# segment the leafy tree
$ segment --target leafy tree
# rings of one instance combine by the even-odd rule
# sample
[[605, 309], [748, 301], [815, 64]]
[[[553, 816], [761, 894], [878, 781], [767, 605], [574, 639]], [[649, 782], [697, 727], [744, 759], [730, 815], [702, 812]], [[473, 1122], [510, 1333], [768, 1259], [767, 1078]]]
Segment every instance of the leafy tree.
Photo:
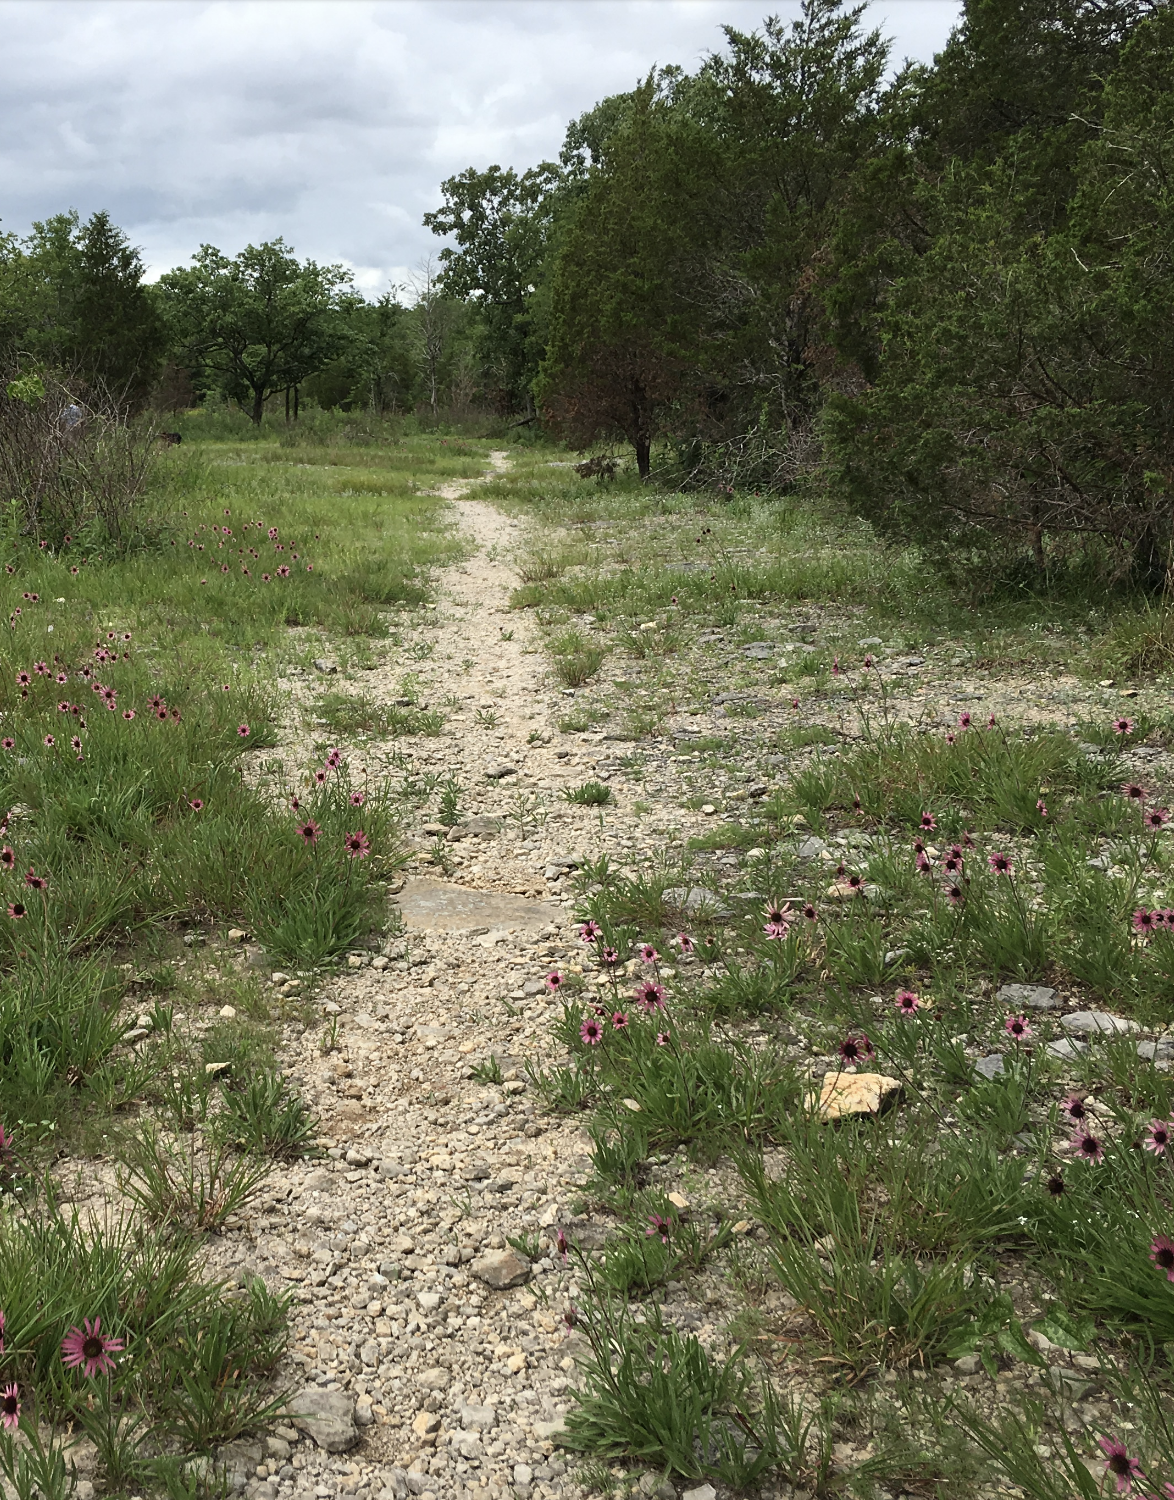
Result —
[[1105, 91], [1103, 128], [1088, 138], [1076, 165], [1079, 187], [1054, 233], [1040, 232], [1032, 174], [1020, 174], [1014, 145], [988, 166], [962, 169], [937, 204], [939, 226], [928, 252], [895, 291], [884, 316], [885, 355], [874, 387], [857, 398], [833, 398], [827, 415], [834, 479], [856, 508], [884, 529], [950, 548], [991, 547], [1003, 539], [1029, 548], [1039, 570], [1089, 536], [1106, 539], [1124, 566], [1155, 582], [1165, 576], [1174, 514], [1174, 290], [1174, 205], [1167, 168], [1174, 145], [1174, 81], [1167, 66], [1174, 42], [1174, 13], [1167, 9], [1139, 25]]
[[458, 245], [441, 249], [439, 284], [448, 299], [472, 299], [478, 315], [477, 351], [486, 382], [495, 393], [495, 403], [508, 410], [531, 406], [530, 389], [542, 351], [536, 342], [530, 297], [541, 278], [559, 174], [557, 167], [544, 163], [521, 174], [495, 165], [483, 171], [471, 168], [442, 182], [443, 207], [424, 216], [424, 224], [440, 235], [453, 235]]
[[9, 236], [0, 245], [0, 334], [9, 348], [102, 387], [117, 404], [132, 409], [142, 405], [155, 379], [165, 348], [165, 329], [143, 277], [142, 258], [105, 212], [97, 212], [83, 224], [75, 210], [34, 224], [32, 232], [23, 242]]
[[649, 477], [651, 445], [670, 407], [689, 399], [699, 319], [698, 301], [690, 296], [704, 239], [704, 203], [714, 164], [699, 129], [661, 97], [652, 78], [635, 95], [630, 120], [610, 136], [602, 162], [593, 168], [551, 273], [549, 347], [536, 384], [536, 395], [554, 426], [580, 445], [617, 431], [633, 446], [641, 478]]
[[337, 265], [321, 267], [309, 260], [301, 264], [280, 239], [248, 247], [231, 260], [210, 244], [202, 246], [191, 268], [174, 269], [159, 280], [161, 300], [176, 337], [179, 362], [203, 367], [218, 378], [227, 394], [249, 409], [252, 420], [259, 425], [268, 397], [296, 386], [321, 369], [342, 351], [350, 337], [343, 308], [352, 273]]

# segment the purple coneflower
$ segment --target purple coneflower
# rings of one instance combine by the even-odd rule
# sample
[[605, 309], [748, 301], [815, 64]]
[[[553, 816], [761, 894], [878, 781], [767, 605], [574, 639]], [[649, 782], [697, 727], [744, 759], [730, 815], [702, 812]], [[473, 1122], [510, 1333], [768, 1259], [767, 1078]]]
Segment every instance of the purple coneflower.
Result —
[[584, 1020], [580, 1028], [580, 1036], [583, 1042], [589, 1045], [597, 1045], [603, 1040], [603, 1029], [597, 1019], [590, 1017]]
[[1078, 1122], [1087, 1118], [1088, 1112], [1082, 1098], [1075, 1093], [1065, 1098], [1060, 1105], [1061, 1113], [1073, 1122]]
[[589, 919], [582, 923], [579, 933], [582, 942], [593, 945], [602, 934], [602, 928], [598, 922], [593, 919]]
[[21, 1409], [21, 1404], [19, 1398], [19, 1387], [14, 1383], [9, 1383], [0, 1393], [0, 1421], [5, 1429], [10, 1430], [18, 1428]]
[[1102, 1438], [1097, 1441], [1105, 1457], [1104, 1462], [1106, 1470], [1116, 1478], [1116, 1489], [1118, 1494], [1125, 1493], [1131, 1490], [1135, 1479], [1144, 1479], [1138, 1460], [1130, 1457], [1124, 1445], [1116, 1439]]
[[203, 811], [205, 804], [203, 800], [197, 797], [189, 800], [189, 806], [193, 811], [198, 812]]
[[15, 742], [13, 738], [7, 736], [0, 740], [0, 745], [4, 750], [9, 751], [14, 748]]
[[366, 858], [370, 851], [370, 841], [364, 831], [359, 830], [344, 834], [344, 848], [349, 858], [354, 859], [361, 859]]
[[921, 999], [916, 993], [905, 989], [898, 992], [895, 998], [895, 1004], [898, 1011], [904, 1016], [914, 1015], [921, 1008]]
[[965, 711], [960, 714], [958, 721], [959, 728], [968, 729], [972, 723], [972, 717], [970, 713]]
[[26, 907], [20, 901], [16, 901], [9, 904], [7, 908], [9, 917], [14, 920], [19, 920], [24, 918], [27, 913]]
[[875, 1056], [875, 1050], [866, 1034], [862, 1034], [858, 1037], [854, 1035], [847, 1036], [841, 1043], [838, 1050], [844, 1066], [854, 1066]]
[[238, 724], [237, 733], [238, 737], [247, 738], [251, 733], [249, 725], [247, 723]]
[[564, 983], [564, 977], [557, 971], [552, 971], [547, 974], [545, 981], [546, 987], [553, 993], [557, 993]]
[[930, 812], [922, 812], [920, 819], [920, 826], [923, 831], [935, 831], [937, 826], [935, 816]]
[[1006, 1032], [1017, 1042], [1027, 1039], [1031, 1034], [1032, 1028], [1028, 1023], [1025, 1016], [1020, 1014], [1007, 1017], [1004, 1024]]
[[97, 1373], [109, 1374], [116, 1366], [111, 1354], [122, 1351], [125, 1346], [123, 1340], [111, 1338], [101, 1333], [101, 1318], [83, 1320], [83, 1328], [72, 1327], [62, 1342], [63, 1362], [67, 1369], [81, 1367], [85, 1376], [90, 1377]]
[[1157, 1268], [1165, 1273], [1168, 1281], [1174, 1282], [1174, 1240], [1164, 1234], [1155, 1237], [1151, 1244], [1149, 1252], [1149, 1259]]
[[615, 1011], [611, 1018], [611, 1023], [615, 1031], [626, 1031], [629, 1027], [629, 1018], [627, 1014], [620, 1011]]
[[25, 884], [30, 888], [39, 891], [44, 891], [47, 887], [47, 879], [36, 874], [34, 869], [31, 865], [25, 877]]
[[657, 1214], [649, 1215], [646, 1237], [660, 1236], [661, 1242], [667, 1244], [673, 1224], [671, 1219]]
[[363, 805], [365, 798], [365, 793], [361, 791], [357, 790], [350, 793], [349, 802], [351, 806], [356, 807]]
[[556, 1233], [556, 1249], [564, 1264], [567, 1262], [569, 1250], [569, 1243], [564, 1231], [560, 1226]]
[[640, 956], [643, 962], [648, 963], [654, 963], [658, 962], [660, 955], [653, 945], [645, 943], [640, 950]]
[[1164, 1154], [1172, 1139], [1172, 1127], [1171, 1122], [1157, 1119], [1153, 1119], [1149, 1125], [1146, 1138], [1143, 1142], [1143, 1148], [1157, 1156]]
[[1132, 914], [1131, 923], [1135, 932], [1147, 938], [1153, 935], [1155, 928], [1154, 912], [1144, 908], [1139, 908]]
[[0, 851], [0, 864], [6, 871], [15, 868], [15, 852], [11, 846], [5, 845]]
[[1165, 808], [1148, 809], [1143, 816], [1143, 821], [1146, 827], [1156, 831], [1164, 827], [1170, 820], [1171, 815], [1169, 809]]
[[1125, 717], [1121, 717], [1113, 721], [1112, 727], [1114, 732], [1121, 737], [1132, 733], [1135, 726], [1133, 721]]
[[312, 819], [308, 819], [299, 825], [298, 832], [308, 846], [316, 843], [320, 832], [319, 825]]
[[1013, 867], [1010, 858], [1004, 853], [996, 853], [988, 857], [988, 863], [991, 869], [997, 874], [1010, 876], [1013, 872]]
[[1127, 799], [1138, 801], [1144, 801], [1148, 795], [1145, 789], [1141, 785], [1134, 783], [1128, 782], [1121, 785], [1121, 790]]
[[325, 763], [328, 768], [332, 769], [336, 769], [340, 766], [342, 759], [342, 755], [340, 749], [334, 748], [329, 751]]
[[600, 960], [603, 965], [610, 968], [616, 967], [620, 962], [620, 956], [618, 951], [613, 947], [607, 946], [602, 949], [600, 953]]
[[695, 950], [695, 944], [692, 938], [684, 932], [680, 932], [676, 935], [675, 942], [682, 954], [692, 954]]
[[637, 1001], [647, 1012], [664, 1008], [664, 989], [662, 985], [649, 981], [639, 985], [634, 993], [634, 997]]
[[127, 722], [134, 720], [136, 716], [134, 709], [128, 709], [123, 711], [122, 716]]
[[658, 1032], [656, 1039], [656, 1045], [662, 1047], [667, 1045], [670, 1039], [671, 1033], [667, 1032]]
[[1041, 797], [1036, 803], [1036, 812], [1043, 818], [1048, 818], [1048, 809]]
[[1071, 1143], [1073, 1154], [1084, 1160], [1098, 1163], [1104, 1160], [1104, 1151], [1103, 1142], [1087, 1128], [1080, 1128], [1074, 1135]]

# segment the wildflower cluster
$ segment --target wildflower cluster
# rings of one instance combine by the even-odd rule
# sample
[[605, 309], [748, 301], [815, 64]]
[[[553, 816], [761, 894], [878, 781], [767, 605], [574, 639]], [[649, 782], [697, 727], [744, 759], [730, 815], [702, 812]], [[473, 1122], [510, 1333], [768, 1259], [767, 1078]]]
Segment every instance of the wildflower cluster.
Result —
[[[639, 959], [649, 970], [626, 996], [621, 994], [620, 981], [621, 957], [617, 949], [602, 942], [603, 930], [597, 921], [589, 919], [580, 925], [580, 940], [594, 951], [600, 970], [612, 990], [611, 1004], [594, 1003], [579, 1027], [580, 1038], [588, 1046], [599, 1046], [604, 1040], [608, 1026], [613, 1033], [626, 1033], [631, 1027], [634, 1001], [636, 1014], [648, 1020], [657, 1019], [656, 1045], [667, 1046], [672, 1034], [662, 1026], [661, 1018], [668, 1015], [666, 990], [660, 971], [661, 955], [653, 944], [645, 943], [639, 949]], [[674, 940], [683, 956], [695, 952], [695, 939], [681, 931]], [[556, 972], [547, 976], [547, 987], [556, 992], [563, 984], [562, 976]]]
[[[199, 564], [204, 565], [200, 555], [206, 552], [226, 552], [219, 566], [222, 575], [232, 574], [235, 565], [227, 559], [235, 553], [241, 578], [248, 579], [254, 578], [254, 567], [265, 569], [265, 561], [259, 548], [264, 548], [266, 556], [273, 559], [267, 570], [256, 572], [256, 579], [265, 584], [290, 578], [294, 570], [291, 563], [311, 574], [314, 569], [313, 563], [305, 559], [294, 547], [281, 539], [278, 526], [265, 527], [262, 521], [246, 521], [239, 529], [239, 536], [230, 525], [200, 525], [187, 541], [187, 546]], [[208, 578], [202, 577], [199, 583], [206, 584]]]

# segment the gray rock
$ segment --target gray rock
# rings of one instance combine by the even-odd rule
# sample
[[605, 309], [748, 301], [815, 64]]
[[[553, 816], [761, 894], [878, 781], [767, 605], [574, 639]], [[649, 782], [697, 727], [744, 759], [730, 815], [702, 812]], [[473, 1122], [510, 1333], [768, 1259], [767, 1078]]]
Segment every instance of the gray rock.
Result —
[[1045, 1052], [1051, 1056], [1063, 1060], [1071, 1060], [1080, 1056], [1087, 1051], [1087, 1044], [1072, 1038], [1063, 1038], [1046, 1043]]
[[1137, 1054], [1140, 1059], [1151, 1061], [1167, 1061], [1174, 1057], [1174, 1044], [1167, 1040], [1163, 1039], [1156, 1041], [1144, 1041], [1137, 1044]]
[[452, 1379], [451, 1372], [443, 1366], [429, 1367], [416, 1376], [416, 1383], [425, 1390], [436, 1391], [447, 1389]]
[[356, 1443], [358, 1436], [354, 1420], [354, 1407], [351, 1397], [344, 1391], [326, 1391], [312, 1386], [300, 1392], [289, 1401], [287, 1412], [294, 1426], [307, 1435], [321, 1448], [330, 1453], [345, 1453]]
[[513, 1474], [514, 1484], [520, 1487], [527, 1488], [533, 1483], [533, 1469], [527, 1464], [519, 1462], [514, 1465]]
[[440, 881], [422, 878], [409, 880], [397, 898], [407, 928], [440, 932], [467, 932], [472, 928], [536, 931], [550, 923], [562, 921], [562, 909], [546, 903], [509, 894], [477, 891]]
[[467, 1433], [460, 1436], [456, 1443], [457, 1451], [462, 1458], [467, 1460], [480, 1459], [483, 1455], [483, 1446], [479, 1438], [474, 1433]]
[[1085, 1035], [1108, 1034], [1120, 1034], [1140, 1030], [1138, 1023], [1100, 1011], [1081, 1011], [1067, 1014], [1060, 1018], [1060, 1024], [1068, 1032]]
[[533, 1429], [537, 1438], [541, 1441], [556, 1441], [563, 1436], [566, 1430], [565, 1418], [560, 1416], [550, 1421], [538, 1421], [533, 1424]]
[[1044, 1383], [1065, 1400], [1072, 1402], [1081, 1400], [1093, 1390], [1094, 1383], [1085, 1376], [1054, 1365], [1044, 1372], [1043, 1377]]
[[713, 1486], [707, 1483], [682, 1493], [681, 1500], [717, 1500], [717, 1492]]
[[517, 773], [517, 767], [507, 762], [500, 762], [487, 768], [484, 774], [487, 779], [500, 780]]
[[984, 1078], [990, 1080], [1004, 1073], [1004, 1061], [1001, 1054], [991, 1054], [975, 1060], [974, 1067], [975, 1072]]
[[363, 1396], [357, 1400], [355, 1405], [354, 1420], [357, 1427], [373, 1426], [375, 1418], [371, 1396]]
[[744, 656], [751, 659], [764, 660], [772, 658], [776, 653], [776, 648], [773, 643], [766, 641], [759, 641], [746, 644], [741, 649]]
[[997, 993], [996, 1000], [1014, 1010], [1029, 1009], [1040, 1011], [1048, 1011], [1058, 1007], [1055, 988], [1020, 984], [1008, 984], [1001, 987]]
[[977, 1374], [982, 1369], [981, 1358], [976, 1354], [968, 1354], [955, 1359], [954, 1367], [960, 1374], [967, 1375]]
[[701, 887], [676, 887], [663, 890], [662, 897], [667, 906], [700, 920], [708, 919], [718, 921], [729, 920], [733, 915], [732, 911], [719, 896], [709, 889]]
[[405, 1469], [394, 1467], [384, 1472], [384, 1487], [377, 1500], [404, 1500], [408, 1493], [407, 1477]]
[[812, 859], [820, 857], [827, 849], [827, 844], [817, 837], [812, 836], [806, 838], [801, 842], [796, 851], [798, 857], [804, 859]]
[[337, 674], [338, 670], [338, 664], [324, 659], [314, 659], [312, 663], [315, 670], [321, 673], [329, 675]]
[[490, 1252], [470, 1264], [471, 1273], [495, 1290], [502, 1290], [522, 1284], [530, 1276], [530, 1261], [511, 1248]]
[[501, 820], [489, 815], [476, 815], [459, 825], [463, 834], [480, 837], [491, 837], [501, 832]]
[[482, 1431], [490, 1429], [496, 1425], [496, 1411], [492, 1406], [463, 1403], [459, 1409], [459, 1415], [462, 1426], [466, 1429], [472, 1431]]

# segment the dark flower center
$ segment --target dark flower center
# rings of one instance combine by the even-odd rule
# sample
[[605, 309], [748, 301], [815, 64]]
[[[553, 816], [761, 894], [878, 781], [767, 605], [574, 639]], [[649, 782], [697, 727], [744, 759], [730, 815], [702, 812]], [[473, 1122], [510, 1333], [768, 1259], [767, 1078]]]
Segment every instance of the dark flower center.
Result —
[[104, 1343], [101, 1338], [92, 1336], [83, 1340], [82, 1349], [83, 1357], [87, 1360], [92, 1360], [100, 1358], [104, 1352]]
[[1065, 1185], [1062, 1177], [1057, 1175], [1049, 1179], [1047, 1185], [1049, 1193], [1053, 1196], [1061, 1196], [1065, 1191]]
[[1132, 1470], [1132, 1463], [1127, 1454], [1123, 1453], [1114, 1453], [1108, 1460], [1107, 1466], [1112, 1473], [1122, 1476], [1129, 1475]]
[[1174, 1247], [1168, 1246], [1162, 1246], [1155, 1253], [1155, 1262], [1162, 1270], [1169, 1270], [1174, 1268]]
[[19, 1408], [19, 1401], [17, 1397], [13, 1395], [5, 1395], [2, 1399], [2, 1408], [5, 1415], [17, 1415]]

